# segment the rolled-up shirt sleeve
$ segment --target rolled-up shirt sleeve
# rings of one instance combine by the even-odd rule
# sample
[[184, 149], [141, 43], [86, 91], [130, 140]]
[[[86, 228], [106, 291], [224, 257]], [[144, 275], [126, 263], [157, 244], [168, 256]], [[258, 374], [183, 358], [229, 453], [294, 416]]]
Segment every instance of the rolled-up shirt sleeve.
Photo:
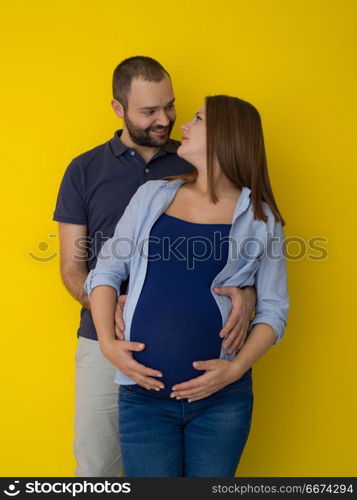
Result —
[[274, 220], [273, 226], [267, 234], [267, 238], [265, 250], [259, 262], [259, 266], [255, 275], [255, 281], [257, 300], [255, 315], [250, 323], [248, 331], [256, 324], [261, 323], [267, 323], [274, 329], [276, 336], [275, 344], [279, 343], [284, 333], [286, 325], [289, 308], [289, 301], [286, 264], [285, 237], [283, 228], [280, 222]]
[[135, 235], [136, 225], [141, 204], [141, 197], [144, 185], [141, 185], [131, 199], [119, 221], [116, 226], [113, 237], [107, 240], [102, 246], [97, 260], [96, 267], [90, 271], [84, 284], [85, 290], [90, 298], [92, 292], [95, 287], [102, 285], [108, 285], [114, 288], [119, 297], [121, 283], [128, 278], [130, 271], [130, 262], [136, 250]]
[[80, 162], [75, 158], [68, 166], [63, 177], [58, 194], [54, 213], [53, 220], [60, 222], [83, 225], [88, 225], [87, 213], [83, 171]]

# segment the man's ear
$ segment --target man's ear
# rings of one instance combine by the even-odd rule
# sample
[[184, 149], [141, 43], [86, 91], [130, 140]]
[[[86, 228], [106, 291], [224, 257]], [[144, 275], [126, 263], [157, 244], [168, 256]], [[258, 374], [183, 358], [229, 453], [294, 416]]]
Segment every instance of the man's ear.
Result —
[[114, 111], [119, 118], [123, 119], [124, 117], [124, 109], [121, 103], [115, 99], [112, 99], [111, 101], [111, 105]]

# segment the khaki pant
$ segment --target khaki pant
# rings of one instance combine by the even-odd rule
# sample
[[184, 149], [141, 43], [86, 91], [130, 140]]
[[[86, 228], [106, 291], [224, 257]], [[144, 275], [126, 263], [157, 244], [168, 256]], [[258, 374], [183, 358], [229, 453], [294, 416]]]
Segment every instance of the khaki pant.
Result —
[[97, 341], [79, 337], [76, 353], [76, 386], [75, 409], [75, 432], [74, 449], [77, 465], [75, 473], [75, 477], [120, 477], [122, 463], [119, 442], [118, 419], [118, 385], [114, 382], [115, 368], [102, 354]]

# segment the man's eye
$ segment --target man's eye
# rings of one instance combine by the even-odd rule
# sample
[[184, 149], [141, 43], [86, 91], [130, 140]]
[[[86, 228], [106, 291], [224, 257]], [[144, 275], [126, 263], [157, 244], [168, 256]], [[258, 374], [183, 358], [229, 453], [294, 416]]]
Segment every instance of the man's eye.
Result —
[[200, 118], [197, 114], [195, 118], [197, 119], [195, 120], [202, 120], [201, 117]]
[[145, 112], [146, 115], [150, 115], [154, 114], [155, 111], [153, 110], [152, 110]]

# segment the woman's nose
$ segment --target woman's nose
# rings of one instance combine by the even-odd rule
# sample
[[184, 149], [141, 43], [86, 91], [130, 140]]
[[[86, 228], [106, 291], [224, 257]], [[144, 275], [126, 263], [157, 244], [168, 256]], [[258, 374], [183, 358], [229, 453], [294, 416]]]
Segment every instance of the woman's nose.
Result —
[[182, 124], [184, 125], [180, 125], [182, 126], [180, 127], [183, 132], [187, 131], [188, 129], [188, 128], [187, 124]]

